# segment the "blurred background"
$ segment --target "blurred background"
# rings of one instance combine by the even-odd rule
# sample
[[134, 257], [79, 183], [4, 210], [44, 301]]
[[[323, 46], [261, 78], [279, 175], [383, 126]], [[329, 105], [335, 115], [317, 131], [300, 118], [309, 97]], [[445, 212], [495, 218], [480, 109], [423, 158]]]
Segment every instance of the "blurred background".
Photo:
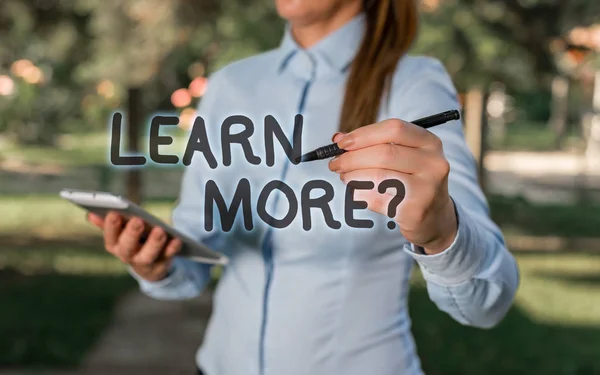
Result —
[[[67, 374], [190, 374], [194, 367], [193, 356], [210, 313], [210, 292], [193, 301], [168, 303], [151, 300], [141, 295], [121, 264], [103, 253], [100, 234], [84, 220], [84, 212], [56, 197], [62, 187], [104, 190], [127, 195], [167, 221], [179, 188], [181, 168], [147, 167], [137, 170], [113, 169], [108, 162], [108, 120], [115, 109], [125, 113], [128, 123], [123, 149], [144, 152], [147, 145], [146, 128], [153, 113], [173, 113], [181, 116], [181, 127], [170, 132], [176, 139], [172, 152], [181, 155], [186, 130], [208, 84], [210, 73], [232, 61], [278, 46], [284, 27], [269, 0], [0, 0], [0, 375], [38, 373]], [[492, 330], [467, 329], [452, 321], [430, 302], [417, 270], [409, 299], [414, 333], [426, 374], [501, 374], [600, 375], [600, 2], [596, 0], [421, 0], [422, 20], [419, 40], [412, 52], [442, 59], [460, 92], [467, 140], [479, 165], [481, 183], [489, 199], [492, 217], [501, 226], [521, 268], [521, 284], [514, 306], [500, 325]]]

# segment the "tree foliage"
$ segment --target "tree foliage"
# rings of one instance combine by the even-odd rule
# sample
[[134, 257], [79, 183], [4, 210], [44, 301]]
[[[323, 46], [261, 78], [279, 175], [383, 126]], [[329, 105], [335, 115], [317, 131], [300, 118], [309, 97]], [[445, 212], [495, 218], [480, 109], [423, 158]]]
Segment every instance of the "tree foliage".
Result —
[[[207, 0], [199, 1], [177, 0], [54, 0], [35, 1], [5, 0], [0, 3], [0, 75], [8, 75], [15, 80], [15, 94], [8, 96], [0, 96], [0, 131], [18, 136], [19, 140], [40, 143], [50, 143], [54, 134], [67, 131], [85, 131], [104, 127], [110, 111], [126, 106], [128, 87], [142, 88], [145, 108], [150, 111], [170, 108], [169, 97], [174, 90], [189, 85], [188, 67], [194, 62], [201, 62], [206, 68], [207, 73], [229, 62], [276, 46], [281, 34], [282, 21], [277, 18], [271, 0]], [[12, 63], [25, 58], [44, 72], [43, 82], [33, 85], [11, 74]], [[44, 142], [44, 135], [50, 135]]]
[[[0, 75], [8, 75], [15, 81], [15, 94], [0, 97], [0, 131], [17, 135], [24, 141], [51, 142], [53, 133], [104, 128], [109, 112], [126, 105], [128, 88], [142, 88], [145, 108], [149, 111], [172, 109], [169, 95], [176, 89], [187, 86], [191, 78], [187, 71], [192, 63], [202, 63], [207, 74], [234, 60], [278, 46], [284, 24], [276, 14], [272, 0], [2, 0], [0, 4]], [[443, 60], [459, 88], [463, 90], [474, 84], [502, 81], [513, 90], [536, 92], [548, 86], [549, 78], [561, 68], [557, 40], [568, 46], [567, 33], [572, 27], [590, 24], [600, 19], [600, 1], [581, 0], [421, 0], [426, 4], [439, 4], [435, 10], [423, 12], [420, 36], [413, 52], [433, 55]], [[41, 70], [44, 78], [40, 83], [32, 84], [13, 74], [11, 66], [20, 59], [26, 59]]]
[[576, 26], [588, 25], [600, 21], [600, 2], [585, 0], [441, 0], [435, 12], [424, 12], [423, 17], [423, 28], [417, 50], [438, 56], [443, 59], [460, 87], [464, 89], [473, 83], [488, 83], [494, 80], [499, 80], [517, 89], [526, 90], [534, 90], [548, 85], [552, 76], [559, 71], [559, 55], [565, 51], [557, 46], [568, 46], [566, 39], [569, 31]]
[[17, 134], [22, 141], [41, 143], [52, 143], [53, 135], [60, 129], [69, 129], [78, 119], [82, 88], [72, 83], [71, 71], [86, 58], [84, 46], [88, 38], [85, 32], [86, 16], [78, 14], [69, 1], [31, 1], [5, 0], [0, 3], [0, 74], [8, 75], [15, 61], [26, 59], [43, 74], [39, 83], [29, 84], [24, 78], [13, 75], [15, 92], [12, 96], [0, 97], [0, 130]]

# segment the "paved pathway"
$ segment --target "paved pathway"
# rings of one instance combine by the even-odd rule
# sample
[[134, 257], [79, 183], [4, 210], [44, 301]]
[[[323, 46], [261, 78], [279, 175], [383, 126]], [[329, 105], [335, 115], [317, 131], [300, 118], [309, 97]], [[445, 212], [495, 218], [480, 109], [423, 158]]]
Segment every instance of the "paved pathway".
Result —
[[200, 297], [187, 301], [157, 301], [143, 295], [137, 289], [122, 297], [118, 306], [112, 323], [101, 337], [84, 362], [81, 369], [73, 371], [24, 371], [12, 370], [0, 371], [0, 375], [190, 375], [195, 374], [195, 353], [201, 342], [206, 324], [211, 312], [211, 292], [206, 292]]
[[490, 152], [485, 158], [487, 188], [488, 192], [508, 196], [520, 195], [532, 202], [543, 203], [571, 203], [577, 200], [582, 193], [586, 193], [590, 199], [600, 200], [600, 166], [596, 163], [591, 163], [580, 155], [575, 153], [559, 152]]
[[118, 306], [113, 323], [100, 339], [95, 349], [91, 351], [81, 372], [82, 375], [109, 374], [117, 375], [134, 374], [154, 375], [165, 374], [174, 375], [195, 374], [195, 352], [201, 342], [206, 324], [211, 312], [211, 293], [207, 292], [195, 299], [187, 301], [157, 301], [143, 295], [136, 290], [125, 296]]
[[[506, 195], [521, 195], [535, 202], [570, 202], [576, 199], [579, 188], [600, 190], [600, 156], [586, 159], [577, 153], [559, 152], [508, 152], [494, 151], [487, 154], [485, 162], [487, 173], [487, 185], [489, 192]], [[118, 193], [124, 193], [123, 181], [118, 175], [120, 171], [108, 169], [114, 174], [112, 182], [101, 182], [108, 178], [105, 168], [84, 167], [66, 170], [39, 167], [31, 169], [11, 165], [6, 162], [0, 164], [0, 194], [47, 193], [55, 194], [63, 187], [106, 190]], [[144, 197], [177, 197], [182, 169], [158, 168], [144, 171]], [[164, 181], [171, 181], [175, 183], [165, 185]], [[593, 163], [596, 158], [599, 162]]]

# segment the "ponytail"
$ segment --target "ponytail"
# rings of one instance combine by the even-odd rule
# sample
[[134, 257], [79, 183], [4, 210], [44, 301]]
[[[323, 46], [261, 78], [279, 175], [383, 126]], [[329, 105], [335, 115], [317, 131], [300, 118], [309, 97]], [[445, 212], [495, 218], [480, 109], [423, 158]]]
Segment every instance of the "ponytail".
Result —
[[366, 30], [360, 47], [350, 68], [340, 120], [340, 131], [347, 132], [376, 121], [382, 99], [388, 99], [391, 81], [399, 60], [408, 50], [416, 37], [418, 22], [418, 10], [414, 0], [365, 0], [363, 5], [366, 16]]

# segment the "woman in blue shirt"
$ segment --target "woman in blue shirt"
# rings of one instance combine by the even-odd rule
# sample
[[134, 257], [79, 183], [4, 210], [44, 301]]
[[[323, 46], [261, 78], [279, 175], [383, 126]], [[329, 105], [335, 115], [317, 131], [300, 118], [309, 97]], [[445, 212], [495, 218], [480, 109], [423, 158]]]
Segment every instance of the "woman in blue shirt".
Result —
[[[277, 10], [289, 23], [279, 48], [236, 62], [213, 74], [198, 113], [205, 121], [214, 156], [221, 155], [219, 136], [223, 119], [239, 113], [253, 120], [256, 130], [250, 141], [254, 155], [264, 150], [263, 119], [272, 114], [290, 136], [296, 113], [304, 115], [303, 148], [307, 151], [334, 141], [348, 152], [334, 159], [291, 165], [284, 152], [277, 152], [272, 166], [247, 162], [241, 147], [231, 147], [232, 164], [211, 169], [202, 154], [197, 154], [183, 176], [180, 199], [172, 217], [176, 228], [226, 254], [230, 258], [215, 292], [213, 313], [196, 364], [208, 375], [320, 375], [343, 374], [415, 375], [423, 373], [410, 330], [407, 299], [411, 269], [416, 261], [423, 273], [431, 301], [462, 324], [485, 328], [496, 325], [509, 309], [518, 285], [518, 270], [497, 226], [490, 220], [486, 201], [478, 185], [474, 161], [465, 143], [461, 121], [453, 121], [427, 131], [405, 122], [458, 107], [456, 90], [442, 65], [433, 58], [406, 56], [417, 31], [417, 8], [412, 0], [276, 0]], [[204, 197], [206, 181], [213, 179], [229, 203], [241, 178], [250, 180], [254, 208], [261, 188], [274, 179], [284, 181], [298, 195], [308, 180], [325, 180], [335, 190], [329, 204], [333, 218], [341, 222], [341, 229], [330, 228], [322, 211], [311, 210], [311, 230], [305, 230], [300, 217], [284, 228], [276, 229], [257, 219], [249, 232], [238, 221], [230, 232], [204, 230]], [[186, 299], [201, 294], [209, 278], [210, 267], [178, 257], [179, 240], [168, 241], [160, 228], [154, 228], [145, 244], [138, 245], [143, 225], [137, 218], [126, 222], [113, 212], [104, 221], [92, 216], [89, 220], [103, 229], [106, 249], [126, 263], [146, 294], [159, 299]], [[394, 217], [396, 228], [389, 230], [386, 212], [394, 191], [379, 195], [376, 190], [355, 190], [355, 200], [367, 201], [369, 211], [355, 211], [357, 217], [374, 221], [372, 229], [351, 228], [343, 222], [346, 184], [352, 180], [380, 181], [390, 178], [402, 181], [407, 192]], [[268, 212], [277, 219], [286, 215], [290, 205], [276, 194], [267, 203]]]

